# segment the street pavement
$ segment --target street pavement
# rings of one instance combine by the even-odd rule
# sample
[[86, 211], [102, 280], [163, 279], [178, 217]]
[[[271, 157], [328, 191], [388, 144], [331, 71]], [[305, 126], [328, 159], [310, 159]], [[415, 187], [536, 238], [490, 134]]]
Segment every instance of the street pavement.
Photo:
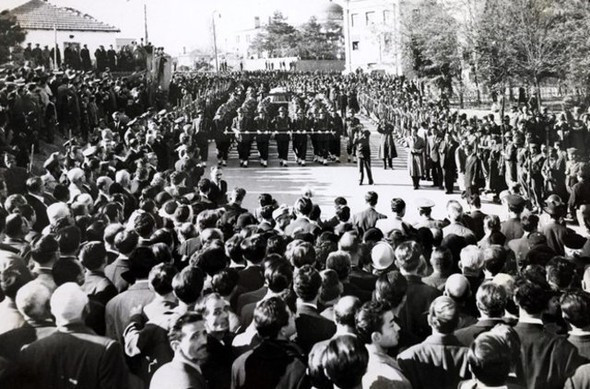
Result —
[[[311, 162], [311, 144], [308, 148], [307, 166], [302, 167], [296, 164], [293, 152], [289, 151], [289, 167], [279, 167], [275, 143], [271, 140], [269, 166], [265, 168], [259, 165], [254, 145], [248, 168], [239, 167], [235, 145], [231, 151], [228, 166], [224, 168], [224, 178], [228, 183], [229, 190], [234, 187], [242, 187], [248, 191], [243, 205], [252, 210], [258, 206], [258, 194], [269, 193], [281, 204], [293, 205], [303, 188], [310, 187], [314, 193], [313, 200], [322, 208], [322, 218], [331, 217], [334, 213], [333, 199], [338, 196], [345, 196], [353, 213], [364, 209], [364, 196], [367, 191], [374, 191], [380, 196], [376, 210], [387, 215], [392, 214], [389, 205], [391, 199], [397, 197], [403, 198], [407, 204], [406, 220], [412, 221], [419, 218], [415, 202], [418, 198], [429, 198], [437, 204], [433, 210], [433, 217], [443, 219], [446, 215], [445, 207], [448, 200], [453, 199], [460, 200], [460, 194], [446, 195], [443, 191], [433, 187], [431, 182], [423, 182], [420, 190], [414, 190], [407, 169], [407, 148], [397, 145], [398, 158], [394, 159], [394, 169], [383, 170], [382, 161], [378, 160], [379, 136], [374, 123], [362, 116], [361, 123], [372, 132], [371, 141], [372, 168], [375, 185], [358, 185], [358, 169], [356, 165], [347, 161], [345, 144], [342, 140], [342, 155], [340, 163], [332, 162], [327, 166]], [[482, 207], [483, 212], [496, 214], [504, 219], [505, 213], [501, 206], [485, 201]], [[210, 144], [209, 155], [209, 162], [216, 161], [214, 144]]]

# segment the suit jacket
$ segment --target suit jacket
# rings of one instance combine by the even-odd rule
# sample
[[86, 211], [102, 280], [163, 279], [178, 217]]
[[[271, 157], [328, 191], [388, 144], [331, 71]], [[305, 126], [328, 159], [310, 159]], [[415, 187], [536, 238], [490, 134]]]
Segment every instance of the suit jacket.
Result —
[[12, 330], [0, 335], [0, 357], [3, 357], [11, 361], [16, 361], [22, 348], [30, 344], [39, 339], [41, 339], [52, 334], [56, 331], [56, 327], [50, 322], [34, 327], [27, 323], [25, 323], [22, 327]]
[[478, 241], [482, 239], [485, 235], [483, 226], [484, 220], [487, 215], [479, 210], [475, 210], [469, 214], [468, 226], [473, 232], [475, 236]]
[[27, 375], [37, 382], [37, 388], [61, 388], [76, 387], [88, 389], [117, 388], [126, 388], [128, 384], [128, 374], [121, 347], [119, 343], [107, 338], [95, 335], [89, 328], [79, 325], [73, 325], [66, 328], [60, 328], [53, 334], [32, 343], [20, 353], [20, 362]]
[[85, 275], [85, 281], [82, 288], [88, 296], [106, 306], [109, 301], [119, 293], [111, 281], [107, 278], [103, 272], [87, 271]]
[[501, 231], [506, 237], [506, 241], [509, 241], [515, 239], [521, 238], [524, 234], [524, 230], [521, 224], [520, 218], [510, 218], [501, 223]]
[[49, 225], [49, 220], [47, 214], [47, 207], [45, 203], [36, 197], [29, 194], [25, 195], [27, 201], [30, 206], [34, 209], [36, 217], [36, 221], [32, 228], [35, 231], [41, 233], [44, 228]]
[[469, 347], [475, 338], [480, 334], [484, 332], [488, 331], [498, 324], [506, 324], [501, 318], [491, 318], [489, 319], [479, 319], [476, 323], [464, 328], [455, 331], [455, 335], [459, 342], [466, 347]]
[[242, 310], [246, 305], [260, 301], [266, 294], [269, 289], [265, 286], [264, 286], [256, 290], [249, 292], [243, 293], [238, 297], [235, 311], [239, 316]]
[[111, 281], [119, 293], [123, 292], [128, 289], [129, 283], [121, 276], [125, 273], [129, 271], [129, 259], [119, 256], [115, 261], [105, 267], [105, 274], [107, 278]]
[[287, 341], [266, 339], [253, 350], [247, 352], [236, 359], [232, 366], [231, 383], [231, 389], [273, 389], [277, 388], [286, 389], [305, 388], [309, 387], [306, 378], [306, 366], [304, 357], [301, 351], [293, 344]]
[[467, 364], [468, 348], [463, 346], [454, 335], [433, 334], [421, 343], [411, 347], [403, 352], [398, 357], [398, 362], [404, 374], [408, 379], [414, 389], [427, 388], [457, 388], [459, 381], [470, 377]]
[[585, 358], [590, 359], [590, 335], [584, 334], [579, 335], [577, 334], [570, 334], [568, 337], [568, 341], [576, 347], [580, 355]]
[[524, 236], [520, 238], [508, 241], [507, 245], [510, 250], [514, 253], [516, 262], [517, 264], [517, 268], [520, 269], [522, 264], [530, 250], [528, 238]]
[[128, 290], [111, 299], [106, 306], [105, 312], [106, 332], [107, 336], [118, 341], [122, 340], [123, 333], [131, 318], [130, 312], [132, 308], [139, 306], [143, 307], [153, 300], [155, 294], [149, 289], [147, 281], [139, 281], [130, 286]]
[[563, 388], [566, 379], [574, 373], [577, 367], [587, 362], [584, 358], [581, 357], [575, 347], [566, 340], [566, 338], [549, 333], [544, 328], [542, 324], [518, 323], [514, 328], [518, 334], [521, 342], [521, 357], [522, 365], [528, 389], [543, 388], [552, 389]]
[[559, 255], [564, 255], [564, 249], [563, 238], [567, 235], [573, 231], [564, 226], [552, 220], [550, 222], [544, 225], [540, 228], [540, 232], [547, 238], [547, 245], [552, 249]]
[[371, 228], [375, 227], [377, 220], [384, 219], [388, 217], [376, 211], [373, 207], [370, 207], [358, 213], [357, 213], [352, 216], [352, 224], [360, 229], [364, 232]]
[[316, 236], [320, 233], [320, 228], [315, 224], [311, 222], [308, 218], [304, 217], [300, 217], [290, 223], [285, 229], [285, 234], [293, 237], [296, 232], [310, 233]]
[[244, 291], [247, 292], [253, 291], [259, 289], [264, 285], [264, 281], [263, 268], [258, 265], [252, 265], [254, 266], [249, 266], [239, 271], [239, 275], [238, 286], [243, 288]]
[[175, 357], [172, 361], [160, 367], [153, 376], [149, 388], [152, 389], [171, 388], [178, 389], [206, 389], [208, 386], [201, 372], [186, 362], [177, 357]]
[[440, 291], [422, 282], [420, 277], [415, 275], [406, 276], [408, 284], [406, 303], [400, 312], [400, 318], [401, 326], [415, 335], [421, 340], [425, 339], [432, 332], [427, 322], [427, 313], [432, 302], [435, 298], [441, 295]]
[[306, 304], [300, 304], [297, 308], [298, 317], [295, 320], [297, 332], [297, 338], [296, 342], [302, 349], [305, 353], [310, 353], [309, 352], [315, 343], [331, 338], [336, 331], [336, 327], [334, 323], [321, 315], [318, 309]]

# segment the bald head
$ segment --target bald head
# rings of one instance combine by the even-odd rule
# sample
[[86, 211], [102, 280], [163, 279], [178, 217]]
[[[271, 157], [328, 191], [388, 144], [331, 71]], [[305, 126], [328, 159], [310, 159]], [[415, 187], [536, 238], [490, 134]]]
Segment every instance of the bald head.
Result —
[[334, 314], [335, 322], [340, 325], [347, 326], [354, 328], [355, 324], [355, 316], [357, 312], [361, 305], [361, 301], [357, 297], [351, 296], [343, 296], [334, 306]]
[[49, 306], [51, 295], [51, 291], [43, 284], [39, 282], [29, 282], [19, 289], [16, 295], [15, 302], [18, 310], [23, 316], [28, 323], [40, 323], [52, 318]]
[[471, 294], [471, 290], [469, 281], [466, 277], [460, 274], [452, 274], [447, 280], [445, 284], [445, 295], [451, 298], [457, 302], [461, 302], [466, 300]]

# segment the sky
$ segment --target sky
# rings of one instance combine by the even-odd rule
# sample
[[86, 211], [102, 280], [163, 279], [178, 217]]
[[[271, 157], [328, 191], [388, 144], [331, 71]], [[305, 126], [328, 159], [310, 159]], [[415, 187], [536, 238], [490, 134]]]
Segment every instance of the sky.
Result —
[[158, 46], [164, 46], [171, 55], [178, 55], [185, 47], [187, 52], [196, 49], [208, 50], [212, 46], [211, 19], [215, 15], [217, 31], [220, 36], [229, 32], [253, 27], [255, 15], [265, 20], [276, 10], [281, 10], [288, 18], [289, 22], [296, 25], [304, 22], [329, 0], [219, 0], [211, 1], [195, 0], [49, 0], [53, 4], [77, 9], [90, 15], [99, 20], [115, 26], [121, 30], [120, 38], [138, 38], [144, 36], [144, 28], [143, 5], [147, 5], [148, 30], [149, 40]]

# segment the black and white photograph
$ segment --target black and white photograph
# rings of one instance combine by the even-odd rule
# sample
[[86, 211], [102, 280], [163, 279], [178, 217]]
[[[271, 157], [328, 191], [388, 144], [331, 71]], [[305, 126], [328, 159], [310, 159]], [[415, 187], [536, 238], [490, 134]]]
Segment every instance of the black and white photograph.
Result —
[[0, 389], [590, 389], [590, 0], [0, 0]]

